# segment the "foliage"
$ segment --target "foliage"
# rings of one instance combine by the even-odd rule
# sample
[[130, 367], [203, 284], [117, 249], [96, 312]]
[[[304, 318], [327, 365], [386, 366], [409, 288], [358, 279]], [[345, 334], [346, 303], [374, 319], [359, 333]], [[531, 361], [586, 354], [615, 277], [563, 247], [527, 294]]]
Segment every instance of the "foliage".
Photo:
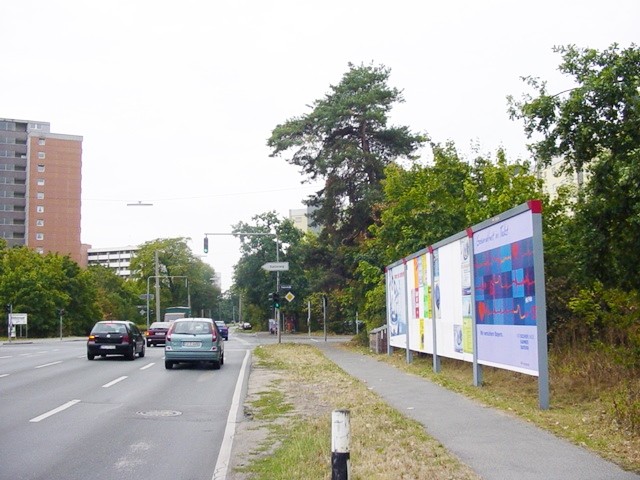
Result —
[[398, 158], [413, 158], [413, 154], [425, 140], [423, 136], [411, 133], [407, 127], [391, 127], [387, 125], [389, 112], [394, 104], [403, 102], [402, 92], [388, 86], [390, 70], [382, 66], [355, 66], [349, 63], [349, 70], [325, 98], [313, 102], [313, 112], [293, 119], [275, 127], [267, 145], [272, 148], [272, 156], [277, 156], [289, 150], [295, 150], [288, 162], [299, 167], [312, 180], [320, 178], [325, 180], [324, 188], [308, 200], [308, 204], [319, 208], [314, 214], [315, 222], [323, 227], [323, 234], [335, 245], [342, 243], [352, 244], [367, 228], [372, 222], [373, 206], [381, 200], [381, 181], [384, 177], [384, 168]]
[[126, 281], [111, 269], [100, 265], [95, 265], [90, 267], [86, 270], [86, 274], [97, 290], [97, 305], [101, 312], [100, 319], [112, 320], [119, 319], [124, 319], [139, 322], [140, 318], [140, 313], [137, 305], [141, 303], [137, 291], [134, 290], [134, 283]]
[[[171, 306], [186, 306], [190, 304], [193, 315], [208, 315], [217, 310], [218, 303], [220, 299], [220, 291], [213, 283], [215, 270], [194, 255], [187, 243], [188, 239], [181, 237], [177, 238], [159, 239], [142, 244], [131, 262], [131, 269], [139, 294], [146, 293], [155, 294], [156, 279], [159, 285], [161, 304], [161, 310]], [[150, 303], [150, 309], [155, 309], [155, 301]], [[156, 257], [157, 261], [157, 275], [156, 272]]]
[[4, 304], [12, 303], [14, 313], [26, 313], [28, 317], [29, 336], [54, 336], [60, 333], [60, 318], [63, 317], [63, 334], [82, 335], [86, 333], [87, 325], [100, 316], [97, 306], [97, 293], [90, 279], [80, 267], [68, 257], [50, 253], [41, 255], [26, 247], [5, 248], [0, 249], [0, 298]]
[[541, 164], [549, 164], [554, 157], [561, 159], [564, 172], [578, 172], [579, 179], [586, 178], [585, 188], [579, 192], [579, 201], [574, 208], [575, 214], [574, 247], [580, 256], [577, 263], [582, 278], [599, 280], [608, 285], [631, 289], [640, 289], [640, 280], [636, 273], [640, 267], [640, 251], [637, 247], [637, 240], [640, 236], [640, 194], [638, 188], [640, 180], [640, 50], [634, 44], [624, 50], [615, 44], [605, 50], [580, 49], [572, 45], [553, 49], [564, 59], [558, 69], [563, 73], [573, 77], [576, 87], [557, 94], [548, 94], [546, 82], [530, 77], [524, 79], [536, 92], [538, 96], [525, 95], [520, 102], [509, 97], [511, 118], [522, 119], [529, 139], [538, 133], [542, 138], [529, 146]]
[[[241, 222], [233, 226], [232, 232], [240, 238], [242, 256], [234, 269], [234, 279], [235, 287], [242, 297], [247, 320], [254, 325], [260, 325], [266, 329], [268, 319], [273, 317], [273, 306], [269, 299], [269, 294], [276, 291], [276, 278], [280, 278], [280, 284], [291, 284], [297, 297], [304, 298], [307, 284], [303, 270], [304, 266], [300, 258], [303, 233], [294, 226], [291, 220], [285, 220], [278, 218], [274, 211], [252, 217], [253, 224]], [[289, 262], [290, 270], [277, 273], [263, 270], [263, 264], [276, 261]], [[295, 317], [297, 313], [288, 302], [281, 300], [281, 309], [284, 314]]]
[[631, 368], [640, 369], [640, 294], [636, 291], [627, 292], [616, 288], [606, 288], [601, 283], [596, 281], [591, 288], [581, 290], [578, 294], [568, 302], [569, 308], [582, 319], [587, 328], [589, 342], [609, 352], [621, 364]]

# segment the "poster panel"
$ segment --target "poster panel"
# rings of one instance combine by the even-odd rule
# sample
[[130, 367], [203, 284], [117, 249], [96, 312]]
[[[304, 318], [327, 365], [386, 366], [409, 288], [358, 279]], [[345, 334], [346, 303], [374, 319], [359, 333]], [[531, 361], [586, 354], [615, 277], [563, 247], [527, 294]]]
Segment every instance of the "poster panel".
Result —
[[403, 348], [407, 348], [406, 336], [407, 332], [407, 319], [406, 315], [407, 307], [406, 280], [406, 275], [404, 262], [392, 267], [387, 270], [387, 301], [389, 345], [393, 347]]
[[408, 323], [410, 350], [425, 353], [433, 353], [433, 330], [431, 308], [431, 259], [428, 252], [423, 252], [408, 260], [406, 265], [407, 269], [408, 306], [409, 318]]
[[434, 250], [434, 296], [436, 316], [435, 321], [436, 327], [436, 355], [473, 362], [472, 322], [471, 295], [471, 271], [469, 238], [465, 237], [455, 240]]
[[538, 332], [536, 320], [536, 304], [532, 212], [528, 210], [520, 214], [475, 232], [473, 237], [474, 255], [474, 280], [478, 363], [538, 376]]

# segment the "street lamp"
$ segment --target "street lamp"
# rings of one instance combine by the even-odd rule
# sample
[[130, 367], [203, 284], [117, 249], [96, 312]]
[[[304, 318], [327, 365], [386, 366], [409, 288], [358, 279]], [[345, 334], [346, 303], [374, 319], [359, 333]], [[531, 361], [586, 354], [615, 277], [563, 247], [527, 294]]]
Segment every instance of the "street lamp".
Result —
[[189, 281], [187, 276], [166, 276], [154, 275], [147, 277], [146, 311], [147, 317], [147, 331], [149, 328], [150, 323], [149, 306], [149, 293], [150, 279], [155, 277], [156, 283], [156, 316], [158, 323], [160, 320], [160, 312], [159, 289], [159, 278], [184, 278], [186, 282], [187, 290], [187, 298], [189, 310], [191, 309], [190, 286]]

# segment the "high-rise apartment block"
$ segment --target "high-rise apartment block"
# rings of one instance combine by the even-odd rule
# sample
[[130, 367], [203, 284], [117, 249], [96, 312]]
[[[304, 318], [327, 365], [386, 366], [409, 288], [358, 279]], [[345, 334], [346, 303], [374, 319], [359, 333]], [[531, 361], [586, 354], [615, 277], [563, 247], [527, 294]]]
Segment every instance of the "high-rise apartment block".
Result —
[[69, 256], [82, 266], [87, 266], [86, 252], [81, 243], [81, 186], [82, 136], [51, 133], [49, 122], [0, 118], [0, 236], [6, 240], [9, 246], [25, 245], [41, 253], [54, 252]]

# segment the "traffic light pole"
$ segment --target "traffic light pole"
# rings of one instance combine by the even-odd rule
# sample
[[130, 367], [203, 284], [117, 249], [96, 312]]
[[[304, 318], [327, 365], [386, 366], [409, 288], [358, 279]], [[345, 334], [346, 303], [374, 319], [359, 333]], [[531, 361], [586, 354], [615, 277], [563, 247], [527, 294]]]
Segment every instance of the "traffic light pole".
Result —
[[[208, 236], [217, 236], [221, 235], [232, 236], [271, 236], [276, 238], [276, 262], [279, 262], [279, 257], [280, 245], [277, 230], [275, 233], [251, 232], [223, 233], [204, 233], [205, 236], [204, 241], [204, 252], [208, 254], [209, 247]], [[275, 317], [278, 327], [278, 343], [281, 343], [281, 339], [282, 321], [280, 317], [280, 310], [278, 306], [275, 310]], [[280, 293], [280, 272], [276, 271], [276, 292]]]

